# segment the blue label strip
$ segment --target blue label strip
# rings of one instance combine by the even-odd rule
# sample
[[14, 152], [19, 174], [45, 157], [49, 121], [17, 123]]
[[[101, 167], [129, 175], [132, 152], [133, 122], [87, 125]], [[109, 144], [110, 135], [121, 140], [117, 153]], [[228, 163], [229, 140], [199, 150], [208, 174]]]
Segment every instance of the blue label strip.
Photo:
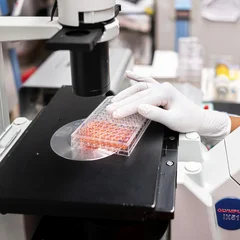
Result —
[[9, 13], [8, 3], [7, 0], [0, 0], [0, 6], [2, 15], [8, 15]]

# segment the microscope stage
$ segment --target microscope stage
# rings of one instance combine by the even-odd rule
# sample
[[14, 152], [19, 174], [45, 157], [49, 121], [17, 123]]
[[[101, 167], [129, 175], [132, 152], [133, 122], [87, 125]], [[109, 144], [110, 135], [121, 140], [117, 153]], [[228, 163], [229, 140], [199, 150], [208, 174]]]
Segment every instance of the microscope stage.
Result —
[[177, 143], [178, 135], [170, 131], [159, 124], [152, 122], [132, 153], [129, 157], [114, 155], [95, 161], [72, 161], [61, 157], [54, 152], [49, 144], [53, 135], [58, 129], [67, 124], [86, 117], [103, 101], [104, 97], [81, 98], [74, 95], [71, 87], [62, 87], [49, 104], [30, 125], [14, 147], [0, 164], [0, 213], [10, 213], [69, 217], [100, 218], [123, 220], [134, 220], [155, 219], [168, 220], [173, 219], [176, 182], [177, 162]]

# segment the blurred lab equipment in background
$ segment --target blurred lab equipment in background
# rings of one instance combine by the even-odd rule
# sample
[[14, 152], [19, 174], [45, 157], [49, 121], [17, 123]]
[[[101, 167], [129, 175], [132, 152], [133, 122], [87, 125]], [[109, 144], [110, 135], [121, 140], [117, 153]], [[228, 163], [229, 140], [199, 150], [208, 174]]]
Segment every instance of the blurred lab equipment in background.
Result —
[[154, 0], [118, 0], [117, 3], [121, 4], [122, 10], [119, 15], [118, 18], [121, 28], [120, 36], [112, 41], [111, 46], [131, 49], [133, 53], [135, 59], [135, 63], [144, 65], [151, 64], [153, 56], [154, 37]]
[[239, 43], [240, 39], [239, 23], [240, 17], [240, 2], [235, 0], [204, 0], [200, 1], [192, 1], [191, 17], [189, 35], [198, 38], [204, 50], [204, 66], [202, 70], [202, 89], [205, 101], [225, 102], [232, 103], [240, 103], [240, 83], [239, 79], [240, 53]]
[[[48, 53], [45, 48], [44, 43], [44, 41], [39, 40], [35, 40], [33, 41], [23, 41], [16, 43], [15, 44], [15, 45], [19, 59], [21, 65], [23, 70], [24, 70], [30, 66], [28, 65], [33, 65], [37, 63], [41, 62], [41, 59], [46, 58]], [[55, 0], [40, 0], [36, 1], [30, 0], [18, 0], [16, 1], [12, 1], [12, 15], [15, 16], [51, 16], [51, 11], [54, 1]]]
[[240, 14], [240, 2], [237, 0], [202, 0], [202, 17], [211, 21], [220, 22], [235, 22], [239, 20]]
[[204, 64], [204, 56], [203, 49], [198, 39], [194, 37], [190, 37], [188, 38], [180, 38], [179, 41], [179, 53], [178, 74], [178, 81], [181, 82], [187, 82], [200, 89], [201, 89], [201, 85], [202, 71]]
[[240, 102], [240, 58], [237, 58], [231, 55], [218, 55], [210, 54], [207, 64], [208, 70], [207, 72], [208, 76], [208, 81], [210, 85], [212, 82], [213, 90], [213, 98], [215, 101], [234, 102]]
[[[6, 93], [7, 100], [8, 100], [7, 103], [2, 103], [4, 104], [8, 104], [9, 113], [11, 121], [17, 117], [18, 117], [19, 113], [19, 102], [18, 93], [17, 91], [19, 86], [18, 82], [20, 79], [19, 72], [19, 68], [17, 60], [17, 58], [15, 50], [10, 43], [2, 43], [3, 57], [5, 74], [1, 80], [0, 83], [0, 102], [4, 97]], [[0, 3], [0, 16], [4, 16], [9, 15], [10, 10], [8, 4], [7, 0], [1, 0]], [[4, 106], [0, 106], [0, 111], [3, 111]], [[5, 91], [6, 88], [6, 92]]]

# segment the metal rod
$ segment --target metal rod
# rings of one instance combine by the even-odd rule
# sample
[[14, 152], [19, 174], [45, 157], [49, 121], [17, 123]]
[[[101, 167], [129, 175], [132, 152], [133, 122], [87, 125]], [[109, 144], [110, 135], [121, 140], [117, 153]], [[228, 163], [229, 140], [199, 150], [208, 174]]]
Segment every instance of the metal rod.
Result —
[[6, 89], [4, 75], [4, 66], [3, 49], [3, 45], [0, 41], [0, 135], [5, 131], [10, 124], [9, 115], [8, 101]]

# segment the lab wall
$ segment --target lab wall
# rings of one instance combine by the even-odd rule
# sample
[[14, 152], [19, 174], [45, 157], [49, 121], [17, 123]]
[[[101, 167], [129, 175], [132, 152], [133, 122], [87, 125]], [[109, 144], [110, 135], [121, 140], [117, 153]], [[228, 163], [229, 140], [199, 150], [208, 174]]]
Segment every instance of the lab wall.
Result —
[[203, 46], [205, 53], [205, 60], [206, 64], [210, 64], [211, 56], [217, 55], [220, 56], [230, 56], [238, 61], [238, 65], [240, 62], [240, 21], [234, 22], [227, 22], [219, 21], [221, 22], [211, 21], [206, 19], [202, 17], [202, 6], [201, 1], [192, 1], [192, 6], [190, 28], [190, 35], [198, 37], [200, 41]]
[[175, 12], [175, 0], [156, 0], [155, 6], [156, 10], [155, 19], [155, 45], [157, 50], [174, 50], [175, 48], [175, 31], [176, 27]]

